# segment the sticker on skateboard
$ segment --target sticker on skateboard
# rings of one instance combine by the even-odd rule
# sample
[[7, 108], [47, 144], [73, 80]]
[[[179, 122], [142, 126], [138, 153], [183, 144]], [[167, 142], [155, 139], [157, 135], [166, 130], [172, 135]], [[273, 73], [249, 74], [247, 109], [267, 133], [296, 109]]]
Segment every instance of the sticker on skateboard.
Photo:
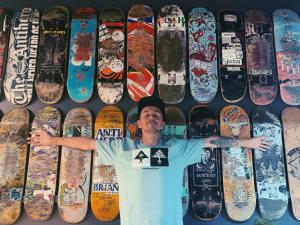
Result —
[[71, 24], [70, 46], [69, 51], [69, 64], [68, 69], [67, 88], [69, 95], [73, 101], [80, 103], [86, 102], [92, 97], [94, 85], [95, 61], [96, 38], [97, 22], [97, 15], [95, 9], [88, 7], [83, 7], [76, 10], [73, 16]]
[[[220, 214], [222, 206], [222, 189], [221, 182], [220, 159], [220, 154], [218, 149], [207, 148], [203, 148], [203, 152], [201, 154], [199, 162], [190, 166], [189, 167], [189, 182], [193, 211], [195, 216], [201, 220], [205, 220], [206, 221], [214, 219]], [[189, 115], [189, 138], [203, 138], [219, 134], [219, 128], [218, 121], [213, 111], [206, 106], [200, 106], [196, 106], [191, 109]]]
[[218, 88], [218, 77], [217, 56], [216, 33], [216, 23], [215, 18], [212, 12], [204, 8], [194, 8], [189, 14], [188, 20], [189, 44], [189, 65], [190, 87], [192, 96], [195, 101], [202, 103], [207, 103], [213, 100], [217, 92]]
[[293, 214], [296, 219], [300, 221], [300, 191], [299, 193], [300, 187], [300, 163], [299, 159], [300, 155], [300, 109], [295, 107], [288, 107], [283, 110], [282, 114], [283, 132], [284, 136], [285, 152], [287, 169], [289, 188], [292, 207]]
[[[77, 223], [81, 221], [85, 218], [88, 208], [90, 178], [91, 158], [91, 151], [84, 151], [77, 149], [71, 149], [66, 147], [62, 147], [61, 154], [60, 170], [58, 194], [58, 209], [60, 216], [65, 222], [72, 223]], [[68, 112], [64, 122], [63, 133], [63, 137], [76, 137], [81, 136], [92, 137], [92, 114], [85, 108], [75, 108]]]
[[[93, 169], [93, 173], [91, 193], [91, 207], [94, 215], [98, 220], [103, 221], [112, 221], [118, 216], [119, 212], [119, 187], [115, 170], [115, 166], [105, 165], [101, 165], [99, 162], [102, 155], [97, 155], [97, 151], [94, 151]], [[95, 139], [98, 141], [103, 141], [114, 140], [123, 138], [124, 130], [124, 122], [123, 115], [122, 111], [118, 108], [114, 106], [106, 106], [98, 113], [95, 124]]]
[[250, 97], [253, 102], [258, 105], [266, 105], [272, 103], [276, 96], [278, 83], [276, 68], [275, 63], [275, 55], [274, 50], [272, 22], [270, 17], [265, 13], [259, 10], [248, 10], [245, 15], [245, 39], [246, 51], [247, 67], [249, 90]]
[[[59, 147], [57, 146], [31, 146], [30, 150], [26, 184], [24, 200], [24, 207], [27, 215], [31, 220], [38, 221], [44, 221], [49, 219], [53, 211], [55, 198], [58, 165]], [[32, 133], [39, 129], [43, 129], [53, 136], [60, 136], [60, 129], [61, 117], [60, 113], [56, 108], [50, 107], [46, 107], [37, 112], [37, 113], [32, 124]]]
[[252, 113], [253, 137], [263, 136], [268, 137], [268, 140], [272, 142], [272, 146], [265, 151], [255, 150], [254, 153], [254, 161], [256, 176], [256, 183], [259, 207], [260, 212], [263, 218], [270, 220], [276, 220], [282, 217], [287, 209], [288, 203], [287, 184], [285, 172], [285, 168], [284, 155], [282, 143], [282, 133], [281, 124], [278, 118], [272, 113], [265, 108], [260, 107], [255, 109]]
[[156, 39], [157, 43], [156, 47], [158, 84], [158, 90], [159, 96], [165, 103], [172, 104], [176, 104], [182, 101], [185, 95], [186, 77], [186, 32], [185, 18], [181, 9], [175, 5], [168, 5], [161, 8], [158, 14]]
[[276, 9], [273, 14], [275, 46], [278, 76], [281, 98], [286, 104], [293, 105], [300, 105], [300, 63], [299, 59], [300, 55], [300, 46], [299, 42], [300, 40], [300, 35], [299, 31], [300, 27], [300, 19], [296, 13], [290, 10], [286, 9]]
[[40, 42], [39, 49], [39, 57], [37, 67], [37, 77], [35, 81], [35, 88], [37, 95], [42, 102], [52, 104], [59, 102], [63, 95], [64, 88], [67, 58], [68, 56], [67, 52], [69, 37], [69, 10], [63, 6], [52, 6], [44, 11], [41, 18]]
[[131, 7], [128, 13], [127, 41], [127, 85], [128, 93], [130, 97], [133, 101], [137, 102], [143, 97], [148, 96], [152, 96], [154, 91], [155, 83], [154, 73], [155, 69], [154, 60], [154, 18], [152, 10], [149, 6], [145, 5], [135, 5]]
[[108, 8], [102, 12], [100, 17], [99, 34], [98, 43], [99, 41], [98, 56], [98, 63], [97, 86], [98, 94], [100, 98], [104, 103], [109, 104], [114, 104], [118, 103], [121, 99], [123, 95], [124, 83], [124, 60], [125, 28], [125, 23], [124, 14], [122, 10], [117, 8]]
[[[222, 148], [222, 154], [223, 186], [225, 206], [228, 215], [232, 220], [241, 222], [249, 219], [254, 212], [256, 205], [256, 201], [253, 171], [253, 165], [251, 149], [240, 147], [236, 147], [232, 148]], [[233, 105], [228, 105], [223, 108], [220, 113], [220, 132], [222, 136], [237, 138], [250, 138], [250, 122], [247, 114], [241, 107]]]
[[13, 104], [23, 106], [28, 105], [32, 98], [33, 90], [33, 85], [36, 72], [36, 65], [38, 52], [39, 32], [39, 13], [37, 9], [27, 8], [23, 8], [23, 9], [15, 13], [12, 22], [9, 45], [4, 85], [4, 91], [7, 101]]
[[3, 117], [0, 124], [0, 224], [12, 224], [18, 219], [21, 213], [21, 207], [25, 177], [25, 170], [27, 151], [27, 146], [26, 139], [29, 134], [29, 113], [27, 109], [20, 109], [22, 108], [9, 111]]
[[242, 100], [245, 95], [247, 86], [246, 66], [244, 44], [244, 32], [242, 18], [238, 13], [232, 10], [223, 10], [218, 13], [219, 49], [219, 69], [221, 89], [221, 93], [225, 101], [232, 103]]

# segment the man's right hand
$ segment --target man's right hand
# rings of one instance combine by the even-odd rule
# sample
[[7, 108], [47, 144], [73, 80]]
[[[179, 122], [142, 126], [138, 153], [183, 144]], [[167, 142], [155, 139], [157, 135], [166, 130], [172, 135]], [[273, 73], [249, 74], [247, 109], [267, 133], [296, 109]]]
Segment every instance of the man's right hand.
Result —
[[31, 132], [31, 136], [27, 138], [27, 143], [33, 146], [55, 146], [57, 145], [56, 138], [57, 137], [53, 137], [44, 130], [39, 129], [34, 132]]

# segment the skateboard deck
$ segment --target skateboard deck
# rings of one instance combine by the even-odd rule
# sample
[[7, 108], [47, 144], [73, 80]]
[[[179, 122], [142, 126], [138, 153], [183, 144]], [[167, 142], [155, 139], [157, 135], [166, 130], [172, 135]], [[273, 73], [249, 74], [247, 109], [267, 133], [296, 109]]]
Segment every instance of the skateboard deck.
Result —
[[155, 70], [154, 59], [154, 17], [152, 9], [146, 5], [135, 5], [131, 7], [128, 13], [127, 41], [127, 85], [128, 93], [130, 97], [133, 101], [137, 102], [143, 97], [148, 96], [152, 96], [154, 91], [155, 85], [155, 81], [154, 74]]
[[9, 45], [8, 54], [4, 84], [4, 91], [7, 101], [13, 104], [23, 106], [28, 105], [32, 98], [33, 90], [33, 84], [36, 72], [36, 65], [38, 52], [39, 34], [39, 13], [37, 9], [27, 8], [23, 8], [23, 9], [15, 13], [12, 22]]
[[[220, 214], [222, 206], [222, 194], [220, 166], [220, 154], [217, 149], [203, 148], [203, 152], [200, 157], [199, 163], [189, 166], [189, 182], [191, 197], [193, 211], [195, 216], [201, 220], [211, 220], [216, 218]], [[190, 110], [189, 117], [189, 138], [203, 138], [219, 134], [219, 128], [218, 121], [213, 111], [206, 106], [200, 106], [195, 106]]]
[[21, 213], [21, 207], [25, 177], [25, 170], [27, 150], [27, 146], [26, 139], [29, 134], [29, 112], [25, 109], [19, 109], [10, 110], [3, 117], [0, 124], [0, 224], [12, 224], [18, 219]]
[[184, 14], [178, 6], [174, 5], [169, 5], [162, 7], [159, 11], [157, 21], [157, 28], [156, 39], [157, 43], [156, 47], [158, 84], [158, 92], [160, 97], [165, 103], [172, 104], [176, 104], [182, 101], [185, 95], [186, 77], [185, 63], [186, 61], [186, 27]]
[[[118, 216], [119, 212], [119, 187], [115, 170], [114, 166], [105, 165], [101, 165], [99, 162], [101, 155], [97, 155], [97, 151], [94, 151], [93, 170], [93, 174], [91, 194], [91, 206], [93, 213], [98, 220], [105, 221], [112, 221]], [[98, 141], [103, 141], [119, 139], [123, 139], [124, 129], [124, 122], [123, 115], [122, 111], [118, 108], [114, 106], [106, 106], [98, 113], [95, 124], [95, 139]]]
[[[186, 139], [187, 137], [186, 124], [185, 117], [181, 110], [178, 108], [174, 106], [167, 106], [165, 109], [165, 124], [164, 128], [161, 133], [161, 136], [162, 140], [168, 140], [173, 138], [182, 139]], [[188, 168], [185, 168], [183, 174], [182, 198], [182, 203], [183, 217], [187, 212], [189, 204], [189, 197], [188, 176]]]
[[70, 46], [69, 51], [69, 64], [68, 69], [67, 88], [69, 95], [74, 102], [82, 103], [88, 101], [91, 97], [93, 93], [94, 82], [95, 64], [96, 35], [97, 25], [97, 15], [95, 9], [88, 7], [83, 7], [76, 10], [73, 16], [71, 24]]
[[49, 8], [44, 11], [41, 18], [40, 42], [39, 49], [39, 58], [37, 68], [37, 76], [35, 82], [35, 87], [37, 95], [42, 102], [50, 104], [55, 104], [62, 98], [64, 89], [67, 58], [67, 52], [69, 36], [69, 11], [66, 7], [57, 5]]
[[273, 12], [274, 30], [275, 45], [277, 66], [279, 83], [281, 97], [283, 101], [287, 104], [292, 105], [300, 105], [300, 61], [298, 60], [300, 56], [300, 49], [299, 47], [300, 35], [299, 31], [300, 27], [300, 20], [297, 14], [291, 10], [285, 9], [278, 9]]
[[[24, 207], [27, 215], [31, 220], [38, 221], [44, 221], [49, 219], [53, 211], [55, 198], [59, 152], [59, 148], [50, 146], [31, 146], [30, 149], [29, 159], [25, 192], [24, 201]], [[45, 130], [53, 136], [60, 136], [60, 129], [61, 117], [60, 113], [56, 108], [50, 107], [45, 107], [36, 113], [32, 126], [32, 132], [41, 129]]]
[[[222, 148], [222, 164], [224, 196], [225, 206], [228, 215], [232, 220], [242, 222], [240, 221], [245, 221], [251, 217], [254, 212], [256, 204], [256, 201], [253, 172], [253, 166], [251, 149], [235, 147], [236, 148]], [[228, 105], [223, 108], [220, 113], [220, 132], [222, 136], [238, 138], [250, 138], [250, 122], [247, 114], [241, 107], [233, 105]]]
[[216, 23], [215, 18], [212, 12], [204, 8], [194, 8], [189, 14], [188, 20], [189, 44], [189, 70], [190, 88], [192, 96], [194, 100], [200, 103], [207, 103], [213, 100], [217, 92], [218, 88], [218, 77], [217, 56], [216, 33]]
[[[58, 196], [58, 209], [60, 216], [65, 222], [72, 223], [77, 223], [81, 221], [85, 218], [88, 208], [90, 176], [91, 160], [91, 151], [85, 151], [63, 147], [62, 146], [61, 155], [59, 183]], [[92, 114], [85, 108], [75, 108], [68, 112], [64, 122], [63, 135], [65, 137], [83, 136], [92, 137]]]
[[287, 169], [289, 188], [291, 198], [292, 208], [293, 213], [296, 219], [300, 221], [300, 171], [299, 157], [300, 155], [300, 109], [295, 107], [288, 107], [283, 110], [282, 114], [283, 132], [284, 136], [285, 152]]
[[2, 8], [0, 8], [0, 97], [2, 94], [3, 83], [5, 72], [6, 60], [7, 56], [8, 42], [9, 38], [10, 22], [11, 13], [8, 9]]
[[104, 103], [109, 104], [114, 104], [118, 103], [121, 99], [123, 95], [124, 85], [124, 64], [125, 24], [124, 14], [122, 10], [118, 8], [108, 8], [102, 12], [100, 18], [99, 33], [98, 44], [99, 42], [98, 55], [98, 63], [97, 86], [98, 94], [100, 98]]
[[254, 161], [256, 176], [256, 184], [258, 196], [259, 209], [263, 218], [270, 220], [277, 220], [283, 216], [287, 208], [288, 204], [287, 183], [285, 173], [285, 168], [284, 155], [282, 141], [282, 137], [281, 124], [278, 118], [272, 113], [271, 113], [265, 108], [260, 107], [255, 109], [252, 113], [253, 137], [266, 136], [273, 143], [271, 147], [265, 151], [255, 150], [254, 153]]
[[130, 108], [127, 115], [126, 128], [126, 137], [131, 139], [134, 140], [139, 140], [141, 137], [142, 136], [141, 131], [138, 127], [137, 125], [138, 115], [138, 109], [137, 105], [134, 105], [134, 106]]
[[221, 89], [221, 93], [225, 101], [232, 103], [242, 100], [245, 95], [247, 86], [246, 66], [244, 44], [244, 34], [242, 18], [238, 13], [232, 10], [223, 10], [218, 13], [219, 41], [219, 69]]
[[272, 22], [270, 17], [266, 13], [259, 10], [248, 10], [245, 15], [245, 39], [246, 51], [247, 67], [249, 90], [250, 97], [254, 104], [261, 105], [266, 105], [272, 103], [276, 96], [278, 83], [276, 68], [275, 63], [275, 57], [274, 50]]

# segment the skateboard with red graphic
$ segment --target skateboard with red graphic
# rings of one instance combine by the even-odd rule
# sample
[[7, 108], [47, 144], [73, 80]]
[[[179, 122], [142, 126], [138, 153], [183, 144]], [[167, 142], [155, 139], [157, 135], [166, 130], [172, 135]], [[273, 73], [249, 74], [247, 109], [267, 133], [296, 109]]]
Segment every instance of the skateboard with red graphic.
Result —
[[[222, 191], [221, 182], [220, 159], [220, 154], [218, 149], [204, 148], [198, 163], [189, 166], [189, 185], [192, 204], [194, 215], [201, 220], [205, 220], [206, 221], [214, 219], [220, 214], [222, 206]], [[190, 110], [189, 117], [189, 138], [203, 138], [219, 134], [219, 128], [218, 121], [213, 111], [206, 106], [200, 105], [199, 106], [195, 106]]]
[[[223, 186], [225, 206], [228, 215], [232, 220], [241, 222], [249, 219], [254, 212], [256, 205], [256, 201], [254, 181], [252, 154], [251, 149], [240, 147], [236, 147], [232, 148], [222, 148], [222, 154]], [[250, 122], [247, 113], [241, 107], [234, 105], [228, 105], [223, 108], [220, 113], [220, 132], [221, 136], [236, 138], [250, 138]]]
[[165, 103], [172, 104], [176, 104], [182, 101], [185, 95], [186, 81], [186, 27], [184, 14], [178, 6], [174, 5], [168, 5], [163, 7], [159, 11], [157, 21], [156, 48], [158, 83], [158, 90], [159, 96]]
[[266, 13], [259, 10], [248, 10], [245, 15], [245, 39], [246, 51], [247, 67], [249, 90], [250, 97], [253, 102], [258, 105], [266, 105], [272, 103], [276, 96], [278, 83], [276, 68], [275, 63], [275, 57], [274, 50], [272, 22], [270, 17]]
[[125, 23], [124, 14], [122, 10], [118, 8], [109, 8], [102, 11], [99, 21], [99, 31], [98, 41], [99, 45], [98, 50], [98, 62], [97, 85], [98, 95], [103, 102], [107, 104], [114, 104], [118, 103], [121, 99], [123, 95], [124, 83], [124, 55], [125, 33]]
[[90, 7], [83, 7], [76, 10], [73, 16], [71, 24], [70, 46], [69, 51], [69, 63], [68, 67], [67, 88], [69, 95], [72, 100], [76, 102], [81, 103], [88, 101], [91, 97], [93, 93], [94, 84], [95, 62], [96, 37], [97, 23], [97, 14], [95, 9]]
[[128, 13], [127, 34], [127, 87], [130, 98], [137, 103], [142, 97], [154, 95], [153, 94], [155, 86], [155, 80], [154, 73], [155, 69], [154, 60], [154, 18], [152, 10], [149, 6], [145, 5], [135, 5], [131, 7]]

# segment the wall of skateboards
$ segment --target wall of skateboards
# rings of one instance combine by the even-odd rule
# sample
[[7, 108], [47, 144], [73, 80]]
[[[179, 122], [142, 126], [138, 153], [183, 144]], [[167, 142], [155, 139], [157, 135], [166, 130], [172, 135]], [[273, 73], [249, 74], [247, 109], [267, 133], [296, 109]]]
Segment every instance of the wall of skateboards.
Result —
[[[64, 148], [27, 148], [24, 140], [29, 131], [42, 127], [54, 135], [75, 136], [93, 136], [98, 139], [127, 136], [136, 139], [140, 134], [135, 129], [136, 103], [142, 96], [152, 94], [161, 97], [167, 104], [167, 124], [163, 132], [163, 137], [195, 138], [215, 134], [238, 137], [267, 135], [275, 143], [268, 152], [253, 152], [248, 149], [205, 150], [200, 163], [185, 170], [183, 184], [183, 198], [184, 224], [231, 224], [239, 220], [246, 224], [253, 224], [259, 216], [274, 221], [275, 224], [299, 223], [299, 158], [300, 103], [298, 30], [300, 7], [292, 1], [261, 2], [256, 0], [246, 3], [230, 0], [217, 3], [187, 1], [183, 2], [151, 1], [130, 2], [114, 1], [110, 3], [90, 1], [88, 10], [80, 1], [67, 2], [59, 1], [5, 1], [0, 2], [0, 7], [11, 9], [11, 19], [5, 16], [5, 10], [0, 10], [0, 71], [2, 86], [0, 108], [1, 112], [0, 137], [2, 146], [0, 160], [0, 174], [0, 223], [32, 224], [31, 220], [38, 221], [45, 220], [46, 224], [64, 223], [103, 224], [119, 224], [116, 178], [112, 167], [97, 166], [91, 153], [71, 152]], [[52, 5], [63, 5], [68, 6], [49, 9]], [[120, 9], [103, 10], [111, 5]], [[162, 7], [173, 3], [180, 7]], [[248, 10], [253, 8], [258, 8], [264, 12]], [[151, 7], [138, 6], [134, 4], [146, 4]], [[18, 149], [12, 153], [8, 149]], [[193, 9], [201, 7], [208, 9]], [[221, 11], [227, 8], [235, 9]]]

